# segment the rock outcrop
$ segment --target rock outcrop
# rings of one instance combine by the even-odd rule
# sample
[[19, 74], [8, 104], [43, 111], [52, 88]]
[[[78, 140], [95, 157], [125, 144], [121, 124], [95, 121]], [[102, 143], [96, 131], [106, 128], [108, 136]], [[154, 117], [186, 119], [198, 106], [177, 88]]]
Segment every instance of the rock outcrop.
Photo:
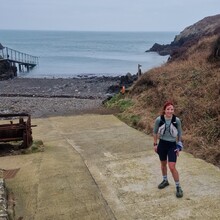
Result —
[[173, 41], [169, 44], [165, 45], [161, 45], [157, 43], [156, 43], [148, 50], [145, 52], [156, 52], [161, 55], [170, 55], [170, 59], [168, 60], [173, 60], [184, 54], [184, 50], [185, 52], [190, 46], [194, 44], [202, 38], [207, 36], [211, 36], [220, 33], [220, 14], [218, 14], [218, 15], [206, 17], [205, 18], [190, 26], [184, 29], [179, 35], [175, 36], [174, 41]]
[[0, 64], [0, 80], [6, 80], [14, 77], [17, 76], [17, 67], [15, 66], [11, 66], [9, 62], [5, 61], [1, 61]]

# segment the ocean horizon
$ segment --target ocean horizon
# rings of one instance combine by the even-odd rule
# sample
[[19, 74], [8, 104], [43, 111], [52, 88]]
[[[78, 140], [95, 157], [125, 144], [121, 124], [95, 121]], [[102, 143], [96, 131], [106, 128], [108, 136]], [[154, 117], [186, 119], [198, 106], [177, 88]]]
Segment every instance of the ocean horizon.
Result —
[[154, 43], [165, 44], [169, 44], [175, 39], [176, 32], [118, 32], [82, 31], [46, 31], [14, 30], [0, 30], [0, 42], [3, 46], [38, 57], [39, 64], [29, 72], [18, 72], [18, 77], [35, 78], [67, 78], [81, 76], [119, 76], [127, 74], [127, 73], [136, 74], [138, 69], [138, 64], [142, 65], [142, 72], [161, 65], [167, 61], [168, 56], [161, 56], [154, 52], [144, 52], [152, 47]]

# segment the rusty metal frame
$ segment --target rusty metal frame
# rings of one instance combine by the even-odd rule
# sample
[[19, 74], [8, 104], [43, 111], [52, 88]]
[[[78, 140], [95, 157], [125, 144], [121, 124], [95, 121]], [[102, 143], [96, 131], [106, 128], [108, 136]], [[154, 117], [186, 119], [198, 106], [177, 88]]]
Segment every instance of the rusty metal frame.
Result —
[[[20, 141], [22, 141], [23, 139], [22, 148], [27, 148], [31, 145], [33, 141], [32, 134], [32, 127], [34, 127], [37, 125], [31, 125], [31, 117], [29, 114], [25, 113], [18, 113], [14, 114], [0, 114], [0, 120], [8, 120], [7, 122], [7, 124], [0, 124], [0, 142]], [[15, 120], [18, 119], [18, 123], [14, 123], [13, 119], [14, 120]], [[8, 122], [9, 120], [10, 122], [9, 124]]]

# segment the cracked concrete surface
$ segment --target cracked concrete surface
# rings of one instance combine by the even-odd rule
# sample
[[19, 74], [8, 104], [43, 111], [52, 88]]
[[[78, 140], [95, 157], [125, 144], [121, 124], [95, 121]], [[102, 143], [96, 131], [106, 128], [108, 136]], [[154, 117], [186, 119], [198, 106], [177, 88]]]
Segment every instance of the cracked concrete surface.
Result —
[[112, 115], [95, 115], [89, 114], [85, 115], [33, 119], [31, 123], [39, 125], [33, 129], [33, 138], [43, 140], [45, 147], [45, 152], [26, 155], [0, 157], [0, 167], [4, 169], [20, 169], [15, 178], [6, 180], [7, 187], [14, 193], [15, 201], [15, 219], [22, 217], [27, 220], [39, 220], [54, 219], [59, 220], [88, 219], [101, 220], [116, 219], [120, 220], [153, 219], [220, 219], [220, 169], [201, 160], [195, 159], [192, 155], [182, 152], [178, 160], [177, 166], [180, 174], [181, 184], [184, 191], [184, 197], [180, 199], [175, 198], [175, 185], [169, 172], [170, 186], [162, 190], [156, 188], [161, 179], [160, 166], [159, 160], [152, 147], [152, 138], [128, 126]]

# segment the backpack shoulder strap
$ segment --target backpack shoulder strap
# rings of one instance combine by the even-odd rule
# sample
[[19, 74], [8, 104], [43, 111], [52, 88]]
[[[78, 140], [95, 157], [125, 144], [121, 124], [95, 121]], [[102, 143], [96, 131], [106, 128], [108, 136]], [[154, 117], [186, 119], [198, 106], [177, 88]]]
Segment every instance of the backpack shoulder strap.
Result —
[[171, 121], [172, 124], [176, 127], [177, 127], [176, 117], [177, 116], [173, 115]]
[[172, 122], [176, 122], [176, 117], [177, 116], [173, 115], [171, 121]]
[[165, 123], [165, 118], [163, 114], [162, 116], [161, 114], [160, 119], [159, 127]]

